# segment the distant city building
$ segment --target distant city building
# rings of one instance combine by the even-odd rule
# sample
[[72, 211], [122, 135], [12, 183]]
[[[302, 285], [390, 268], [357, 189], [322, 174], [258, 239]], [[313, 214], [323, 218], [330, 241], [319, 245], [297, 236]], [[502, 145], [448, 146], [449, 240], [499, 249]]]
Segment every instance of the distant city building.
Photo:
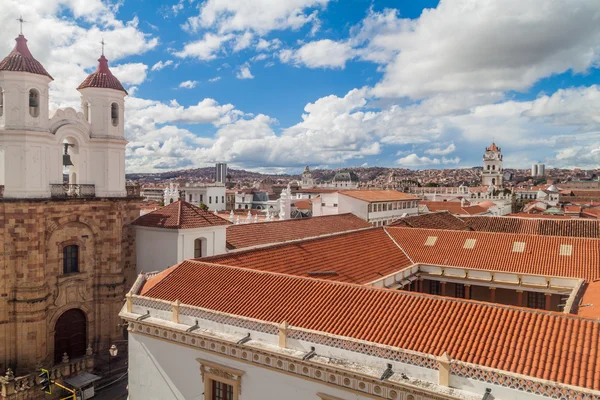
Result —
[[225, 163], [216, 163], [215, 170], [216, 170], [215, 175], [215, 182], [224, 183], [226, 183], [227, 175], [227, 164]]
[[490, 147], [486, 148], [483, 159], [484, 167], [482, 173], [482, 184], [485, 186], [489, 186], [502, 187], [503, 182], [502, 155], [501, 150], [494, 142]]
[[537, 170], [538, 176], [545, 176], [545, 164], [537, 164]]
[[164, 203], [164, 197], [165, 187], [161, 186], [148, 186], [141, 189], [141, 196], [147, 201], [154, 201], [160, 203]]
[[308, 166], [306, 166], [302, 174], [301, 187], [302, 189], [317, 188], [322, 188], [357, 189], [361, 182], [355, 172], [346, 170], [337, 172], [331, 182], [321, 183], [316, 183]]
[[532, 177], [536, 177], [540, 176], [541, 177], [545, 176], [545, 164], [539, 163], [535, 164], [532, 164], [531, 171], [531, 175]]
[[209, 210], [214, 211], [224, 210], [227, 208], [226, 201], [226, 189], [224, 183], [217, 182], [208, 184], [200, 183], [188, 183], [180, 189], [180, 196], [188, 202], [199, 207], [202, 203], [207, 206]]
[[404, 216], [418, 214], [418, 199], [412, 195], [392, 190], [346, 190], [323, 193], [318, 197], [313, 199], [313, 216], [318, 216], [351, 213], [376, 226], [380, 226], [387, 225], [396, 220]]

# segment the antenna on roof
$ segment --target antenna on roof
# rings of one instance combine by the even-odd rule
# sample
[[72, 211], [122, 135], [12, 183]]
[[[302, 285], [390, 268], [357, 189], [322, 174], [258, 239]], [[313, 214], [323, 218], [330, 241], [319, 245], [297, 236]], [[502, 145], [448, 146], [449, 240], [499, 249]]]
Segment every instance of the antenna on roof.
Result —
[[16, 19], [16, 20], [20, 22], [20, 35], [23, 35], [23, 23], [24, 23], [28, 22], [24, 20], [22, 16], [22, 14], [20, 17]]

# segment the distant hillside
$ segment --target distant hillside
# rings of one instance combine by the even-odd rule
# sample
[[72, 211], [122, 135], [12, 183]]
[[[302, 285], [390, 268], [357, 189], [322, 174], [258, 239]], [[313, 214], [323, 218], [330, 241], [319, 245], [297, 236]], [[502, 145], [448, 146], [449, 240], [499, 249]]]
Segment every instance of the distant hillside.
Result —
[[[214, 167], [206, 167], [204, 168], [172, 171], [160, 173], [141, 173], [127, 174], [127, 179], [147, 182], [175, 180], [208, 181], [214, 180], [215, 176], [215, 171]], [[228, 173], [231, 177], [232, 181], [239, 181], [262, 180], [269, 177], [276, 181], [281, 180], [286, 182], [290, 180], [297, 180], [301, 178], [301, 175], [274, 174], [263, 174], [244, 170], [228, 169]], [[379, 167], [357, 167], [353, 168], [345, 168], [340, 170], [345, 170], [354, 171], [361, 181], [369, 181], [373, 180], [379, 176], [385, 176], [392, 170], [398, 173], [409, 173], [412, 171], [402, 169]], [[316, 169], [311, 170], [313, 177], [319, 181], [330, 181], [340, 169]]]

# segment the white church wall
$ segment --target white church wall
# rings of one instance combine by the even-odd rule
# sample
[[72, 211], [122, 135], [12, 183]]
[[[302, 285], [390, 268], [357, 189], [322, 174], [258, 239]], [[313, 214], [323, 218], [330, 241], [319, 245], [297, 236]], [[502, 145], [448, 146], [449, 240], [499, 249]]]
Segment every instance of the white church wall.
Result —
[[244, 371], [241, 380], [241, 399], [282, 400], [302, 400], [313, 399], [318, 400], [317, 393], [322, 393], [348, 400], [366, 400], [371, 398], [339, 389], [331, 386], [260, 367], [182, 345], [153, 338], [132, 332], [129, 336], [129, 395], [131, 399], [159, 399], [163, 400], [180, 399], [204, 399], [203, 381], [200, 372], [200, 364], [196, 359], [206, 360], [226, 367]]
[[202, 257], [217, 255], [226, 253], [226, 231], [227, 225], [220, 226], [214, 226], [203, 228], [179, 230], [177, 258], [179, 262], [190, 258], [194, 258], [195, 240], [198, 239], [202, 239]]
[[179, 235], [176, 229], [167, 229], [144, 227], [136, 226], [136, 258], [137, 256], [136, 269], [137, 273], [145, 272], [160, 271], [177, 264], [178, 256], [178, 241]]

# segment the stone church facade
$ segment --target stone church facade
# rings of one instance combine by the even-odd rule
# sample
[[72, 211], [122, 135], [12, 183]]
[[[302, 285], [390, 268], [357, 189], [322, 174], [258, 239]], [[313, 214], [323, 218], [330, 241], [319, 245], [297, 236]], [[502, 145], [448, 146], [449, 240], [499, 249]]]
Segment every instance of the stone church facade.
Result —
[[0, 64], [0, 380], [1, 398], [15, 398], [16, 394], [37, 383], [35, 370], [42, 367], [51, 369], [53, 379], [71, 375], [93, 366], [95, 354], [107, 352], [111, 343], [124, 337], [118, 316], [125, 294], [135, 278], [135, 233], [129, 224], [139, 215], [139, 192], [125, 185], [124, 99], [127, 93], [118, 80], [110, 71], [104, 54], [99, 60], [98, 68], [78, 88], [82, 101], [80, 112], [70, 108], [58, 110], [51, 115], [48, 109], [48, 88], [52, 78], [30, 52], [25, 38], [21, 34], [14, 49]]

